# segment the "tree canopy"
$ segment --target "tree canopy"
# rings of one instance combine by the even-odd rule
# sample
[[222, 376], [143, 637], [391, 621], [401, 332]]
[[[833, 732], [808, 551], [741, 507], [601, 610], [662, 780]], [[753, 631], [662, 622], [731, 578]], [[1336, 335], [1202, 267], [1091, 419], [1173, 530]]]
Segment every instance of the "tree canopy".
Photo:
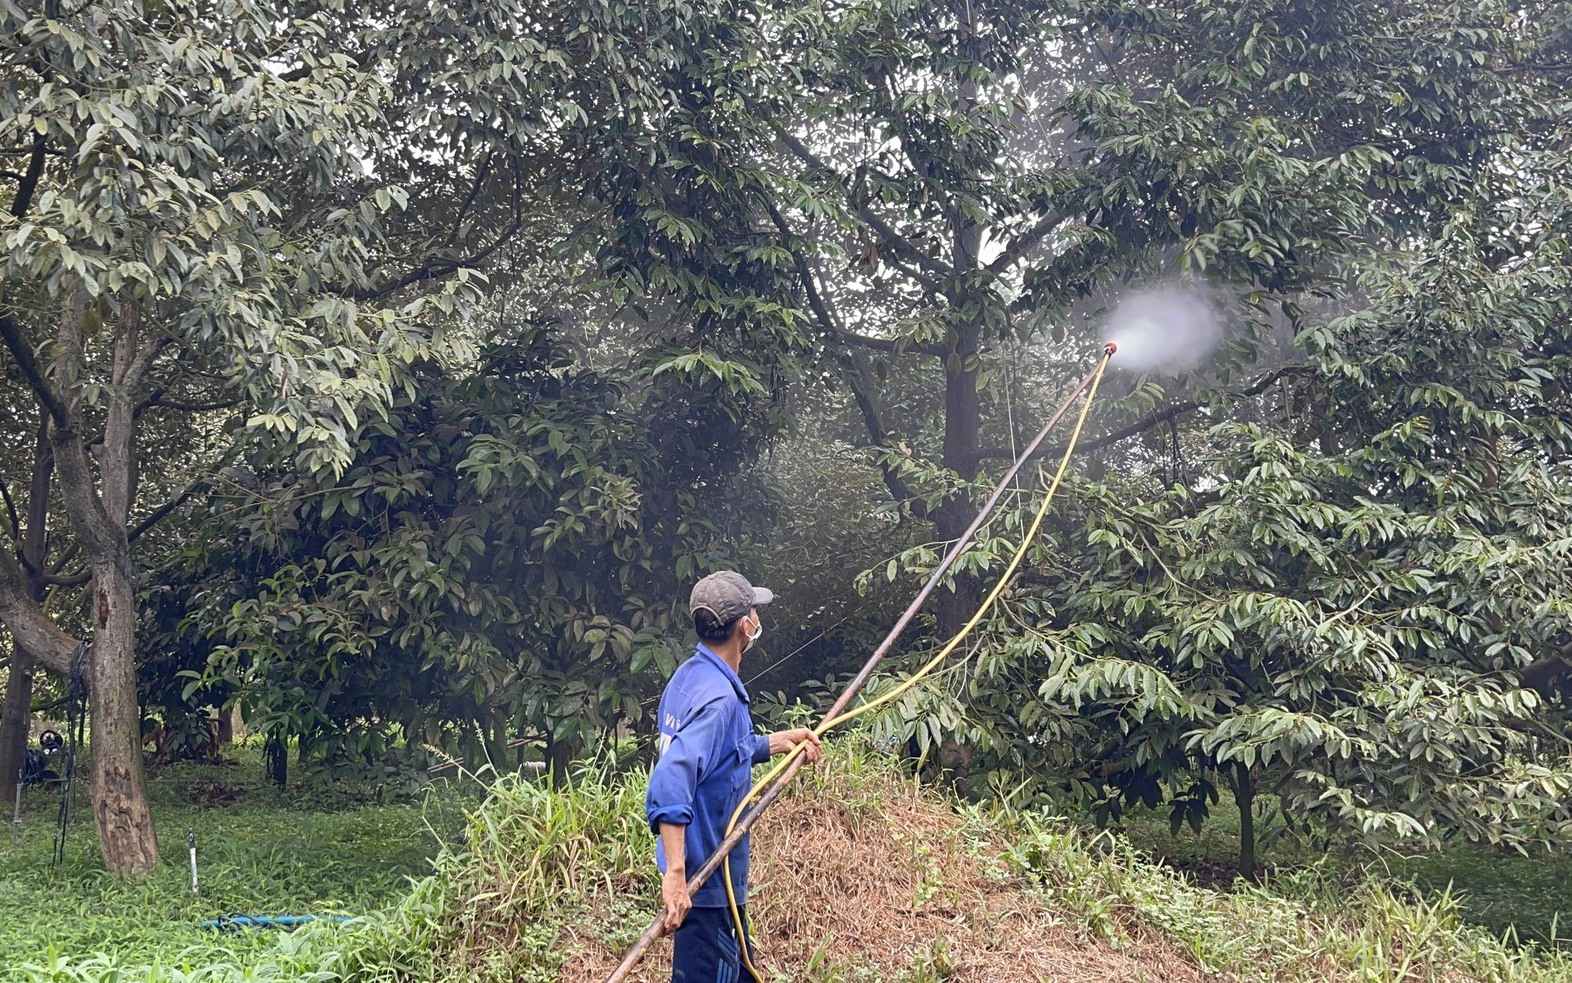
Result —
[[[0, 767], [23, 737], [31, 666], [64, 676], [86, 640], [99, 834], [109, 869], [134, 874], [157, 860], [141, 779], [139, 716], [238, 703], [254, 726], [324, 765], [505, 752], [512, 738], [541, 739], [556, 765], [639, 729], [685, 641], [681, 596], [707, 570], [742, 564], [793, 585], [773, 686], [828, 679], [855, 661], [898, 594], [972, 518], [983, 485], [1088, 361], [1110, 305], [1152, 283], [1206, 297], [1223, 340], [1184, 369], [1111, 380], [1050, 529], [963, 665], [898, 704], [879, 726], [924, 744], [967, 743], [978, 779], [1076, 798], [1107, 815], [1140, 801], [1198, 823], [1226, 787], [1247, 818], [1267, 792], [1290, 815], [1366, 835], [1546, 842], [1563, 832], [1568, 775], [1562, 701], [1565, 605], [1569, 20], [1558, 4], [1221, 0], [1162, 6], [1081, 0], [879, 0], [348, 6], [342, 3], [0, 3], [0, 339], [6, 550], [0, 550], [0, 615], [11, 645]], [[992, 522], [903, 647], [914, 654], [954, 632], [1023, 530], [1029, 483]]]

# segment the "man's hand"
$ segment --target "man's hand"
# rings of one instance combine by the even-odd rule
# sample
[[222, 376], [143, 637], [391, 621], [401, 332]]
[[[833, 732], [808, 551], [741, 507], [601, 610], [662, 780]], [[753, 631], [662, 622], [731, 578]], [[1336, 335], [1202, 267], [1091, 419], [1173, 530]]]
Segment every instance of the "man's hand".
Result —
[[820, 754], [820, 737], [810, 729], [803, 728], [788, 730], [769, 734], [769, 745], [772, 756], [787, 753], [800, 744], [806, 744], [803, 754], [808, 763], [816, 762]]
[[691, 907], [691, 897], [687, 888], [687, 880], [684, 870], [680, 868], [667, 871], [662, 877], [661, 889], [665, 910], [661, 926], [661, 934], [666, 935], [674, 933], [682, 923]]

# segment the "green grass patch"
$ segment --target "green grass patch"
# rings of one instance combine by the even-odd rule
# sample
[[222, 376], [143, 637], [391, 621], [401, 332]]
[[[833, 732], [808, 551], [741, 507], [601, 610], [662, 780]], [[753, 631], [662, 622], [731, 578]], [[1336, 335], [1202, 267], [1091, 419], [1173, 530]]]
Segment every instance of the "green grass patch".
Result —
[[997, 816], [993, 822], [1011, 844], [1006, 855], [1013, 870], [1036, 880], [1047, 904], [1068, 909], [1088, 933], [1116, 945], [1126, 944], [1143, 929], [1156, 928], [1186, 948], [1203, 967], [1228, 979], [1265, 983], [1404, 983], [1423, 980], [1433, 983], [1564, 983], [1572, 978], [1572, 956], [1560, 950], [1506, 943], [1486, 929], [1465, 922], [1458, 897], [1442, 889], [1427, 897], [1385, 878], [1324, 863], [1298, 867], [1255, 887], [1239, 883], [1228, 891], [1201, 887], [1151, 859], [1120, 834], [1088, 832], [1057, 820]]
[[[1263, 820], [1259, 855], [1268, 868], [1287, 876], [1305, 868], [1330, 869], [1348, 883], [1376, 878], [1413, 891], [1428, 904], [1444, 899], [1465, 922], [1484, 928], [1497, 937], [1572, 947], [1572, 856], [1530, 856], [1461, 844], [1440, 852], [1417, 854], [1373, 850], [1355, 845], [1316, 842]], [[1207, 884], [1230, 884], [1240, 844], [1237, 812], [1221, 808], [1196, 833], [1185, 826], [1174, 834], [1165, 814], [1135, 808], [1126, 813], [1118, 828], [1137, 849]]]
[[[244, 981], [556, 981], [570, 938], [597, 940], [616, 952], [631, 944], [652, 914], [655, 882], [643, 812], [644, 774], [583, 771], [568, 791], [509, 775], [494, 782], [483, 802], [464, 786], [434, 790], [423, 803], [376, 801], [375, 788], [277, 792], [239, 777], [249, 769], [177, 768], [161, 772], [152, 784], [165, 859], [145, 882], [123, 885], [101, 874], [86, 810], [79, 815], [65, 865], [50, 868], [52, 802], [32, 794], [20, 843], [0, 845], [0, 964], [7, 979], [38, 983], [240, 983]], [[957, 810], [954, 831], [991, 875], [1030, 888], [1055, 923], [1074, 925], [1088, 943], [1136, 951], [1155, 937], [1166, 938], [1222, 980], [1303, 983], [1473, 983], [1548, 983], [1572, 980], [1572, 953], [1510, 943], [1467, 921], [1459, 894], [1440, 887], [1417, 893], [1380, 873], [1325, 861], [1278, 870], [1264, 886], [1214, 890], [1188, 882], [1119, 835], [1090, 832], [1061, 819], [973, 806]], [[848, 739], [829, 752], [833, 786], [819, 772], [806, 775], [801, 794], [867, 801], [865, 822], [880, 822], [879, 804], [911, 782], [887, 759]], [[195, 926], [201, 920], [230, 913], [348, 914], [354, 921], [285, 931], [215, 933]], [[918, 955], [903, 980], [947, 979], [958, 957], [939, 943]], [[860, 964], [858, 951], [824, 952], [822, 973], [810, 966], [790, 967], [801, 979], [877, 979], [833, 969]], [[203, 891], [190, 895], [185, 848], [186, 827], [198, 829]]]
[[[411, 879], [428, 874], [439, 844], [431, 828], [463, 821], [457, 803], [444, 813], [412, 800], [377, 803], [378, 789], [368, 786], [359, 794], [303, 789], [277, 790], [260, 780], [260, 763], [250, 761], [230, 766], [171, 766], [150, 774], [149, 788], [161, 850], [160, 865], [146, 879], [124, 884], [103, 872], [85, 789], [78, 788], [62, 864], [52, 864], [59, 793], [24, 789], [22, 825], [0, 839], [0, 965], [17, 979], [26, 965], [42, 966], [99, 952], [103, 965], [190, 967], [255, 964], [280, 941], [277, 929], [214, 932], [198, 923], [227, 915], [361, 915], [391, 906], [409, 895]], [[187, 830], [197, 836], [199, 893], [191, 893]]]
[[1530, 857], [1460, 845], [1443, 853], [1396, 857], [1383, 862], [1392, 877], [1413, 883], [1427, 897], [1447, 891], [1457, 896], [1463, 917], [1500, 935], [1572, 947], [1572, 857]]

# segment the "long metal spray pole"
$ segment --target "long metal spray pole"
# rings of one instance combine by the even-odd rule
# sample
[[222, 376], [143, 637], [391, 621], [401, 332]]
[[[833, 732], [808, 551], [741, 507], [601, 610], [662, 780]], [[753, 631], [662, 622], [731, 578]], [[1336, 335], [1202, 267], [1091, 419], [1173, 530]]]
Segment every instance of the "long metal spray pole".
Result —
[[[975, 518], [953, 545], [918, 593], [852, 681], [822, 718], [821, 724], [840, 715], [863, 687], [957, 558], [961, 555], [1018, 473], [1094, 378], [1117, 348], [1107, 343], [1098, 362], [1067, 395], [1049, 419], [1000, 480]], [[690, 894], [698, 890], [746, 835], [762, 813], [776, 800], [806, 760], [800, 754], [741, 816], [734, 827], [689, 881], [688, 888]], [[658, 914], [605, 982], [618, 983], [626, 979], [645, 951], [661, 934], [662, 915]]]

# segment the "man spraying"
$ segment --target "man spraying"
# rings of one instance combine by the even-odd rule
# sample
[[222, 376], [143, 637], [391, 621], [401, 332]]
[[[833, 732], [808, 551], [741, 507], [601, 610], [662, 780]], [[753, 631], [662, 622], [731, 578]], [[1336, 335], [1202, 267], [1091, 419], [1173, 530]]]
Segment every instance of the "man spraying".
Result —
[[743, 914], [744, 938], [737, 939], [723, 877], [713, 877], [689, 897], [687, 882], [724, 838], [728, 821], [749, 788], [752, 766], [807, 742], [806, 760], [817, 760], [820, 738], [806, 727], [761, 736], [753, 732], [748, 695], [738, 674], [742, 657], [764, 633], [758, 609], [774, 600], [771, 590], [753, 587], [740, 573], [726, 571], [704, 577], [693, 589], [689, 607], [700, 642], [694, 655], [677, 669], [665, 688], [659, 707], [660, 756], [651, 774], [646, 804], [650, 827], [658, 836], [655, 861], [662, 873], [663, 931], [675, 934], [672, 983], [720, 983], [742, 979], [743, 946], [748, 946], [745, 910], [749, 841], [744, 837], [730, 855], [731, 885]]

